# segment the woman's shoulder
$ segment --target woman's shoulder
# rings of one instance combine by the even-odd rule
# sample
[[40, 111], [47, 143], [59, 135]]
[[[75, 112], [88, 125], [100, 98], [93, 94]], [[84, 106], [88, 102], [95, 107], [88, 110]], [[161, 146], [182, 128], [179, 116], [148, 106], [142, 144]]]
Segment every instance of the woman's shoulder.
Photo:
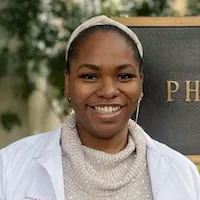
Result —
[[161, 158], [167, 162], [168, 163], [177, 168], [186, 169], [186, 168], [191, 170], [191, 168], [196, 170], [196, 168], [194, 164], [184, 155], [171, 147], [170, 147], [162, 142], [156, 140], [152, 138], [138, 125], [137, 124], [137, 129], [138, 133], [142, 134], [146, 137], [147, 143], [147, 148], [148, 154], [154, 156], [152, 157], [157, 157]]
[[193, 162], [189, 160], [186, 156], [186, 155], [183, 154], [174, 149], [163, 143], [155, 140], [153, 139], [151, 139], [154, 145], [155, 145], [155, 149], [156, 149], [159, 156], [166, 160], [172, 167], [178, 169], [176, 170], [188, 171], [196, 173], [197, 171], [197, 169]]
[[28, 154], [33, 154], [36, 152], [42, 150], [48, 144], [56, 138], [60, 137], [58, 133], [58, 136], [57, 133], [59, 130], [59, 128], [48, 132], [41, 133], [23, 138], [7, 146], [0, 150], [0, 155], [1, 157], [4, 156], [8, 157], [20, 155], [21, 153], [22, 157], [24, 154], [30, 153]]

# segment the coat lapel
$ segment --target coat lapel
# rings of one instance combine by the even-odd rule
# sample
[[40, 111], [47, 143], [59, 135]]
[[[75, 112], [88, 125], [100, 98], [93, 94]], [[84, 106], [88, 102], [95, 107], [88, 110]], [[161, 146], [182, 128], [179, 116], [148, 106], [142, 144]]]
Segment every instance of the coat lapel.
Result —
[[158, 198], [158, 196], [161, 190], [164, 187], [165, 183], [166, 179], [167, 181], [167, 176], [170, 169], [169, 163], [165, 162], [165, 160], [158, 155], [157, 156], [155, 152], [147, 152], [148, 165], [151, 182], [153, 194], [155, 200], [165, 200], [161, 198]]
[[[44, 168], [49, 176], [50, 180], [49, 178], [48, 184], [49, 182], [49, 188], [50, 186], [50, 189], [52, 184], [55, 192], [55, 195], [57, 200], [64, 200], [64, 189], [63, 176], [62, 161], [60, 149], [57, 148], [52, 151], [47, 152], [42, 156], [35, 161]], [[42, 177], [41, 178], [42, 180]]]
[[[50, 134], [47, 143], [46, 141], [47, 146], [43, 152], [41, 154], [41, 151], [35, 155], [35, 160], [38, 165], [42, 168], [40, 171], [43, 169], [43, 172], [40, 176], [40, 181], [47, 181], [43, 183], [46, 184], [50, 187], [49, 188], [53, 187], [54, 193], [57, 200], [64, 200], [64, 187], [63, 174], [62, 161], [62, 157], [60, 145], [60, 139], [61, 129], [57, 130], [59, 131], [55, 131]], [[56, 198], [50, 198], [53, 200]], [[43, 174], [44, 178], [42, 175]]]
[[52, 182], [48, 173], [45, 168], [44, 168], [36, 163], [35, 168], [29, 173], [31, 173], [33, 178], [29, 187], [28, 186], [28, 190], [26, 193], [25, 200], [27, 199], [42, 200], [48, 199], [49, 200], [56, 200], [56, 196], [54, 188]]
[[154, 199], [155, 200], [165, 200], [161, 198], [160, 199], [159, 194], [164, 185], [171, 167], [171, 166], [167, 160], [167, 157], [165, 157], [161, 156], [159, 151], [151, 138], [144, 132], [145, 136], [147, 140], [147, 158], [148, 166], [151, 182]]

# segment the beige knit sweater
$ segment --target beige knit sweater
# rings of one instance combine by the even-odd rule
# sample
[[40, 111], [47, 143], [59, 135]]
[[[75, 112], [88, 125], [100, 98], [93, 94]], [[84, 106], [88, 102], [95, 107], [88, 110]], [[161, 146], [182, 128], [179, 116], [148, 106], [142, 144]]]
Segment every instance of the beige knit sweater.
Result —
[[153, 200], [151, 185], [148, 170], [146, 154], [146, 140], [142, 133], [138, 133], [134, 126], [135, 122], [130, 119], [128, 124], [129, 128], [128, 144], [125, 149], [120, 152], [115, 154], [111, 154], [96, 150], [82, 145], [76, 128], [76, 118], [74, 114], [66, 118], [63, 125], [61, 143], [63, 154], [63, 163], [65, 199], [68, 200], [138, 200]]

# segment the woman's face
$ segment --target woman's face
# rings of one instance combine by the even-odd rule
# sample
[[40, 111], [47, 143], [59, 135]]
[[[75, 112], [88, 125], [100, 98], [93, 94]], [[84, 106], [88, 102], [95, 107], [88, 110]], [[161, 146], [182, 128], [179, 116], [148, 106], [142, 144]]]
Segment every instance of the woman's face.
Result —
[[79, 133], [83, 133], [89, 137], [92, 137], [100, 139], [106, 139], [122, 135], [127, 134], [127, 120], [131, 117], [137, 106], [138, 100], [142, 92], [142, 76], [139, 72], [139, 64], [134, 57], [132, 48], [122, 36], [114, 32], [105, 32], [99, 31], [91, 34], [81, 45], [78, 49], [78, 56], [70, 61], [70, 75], [66, 71], [65, 78], [65, 94], [67, 94], [71, 97], [72, 106], [76, 114]]

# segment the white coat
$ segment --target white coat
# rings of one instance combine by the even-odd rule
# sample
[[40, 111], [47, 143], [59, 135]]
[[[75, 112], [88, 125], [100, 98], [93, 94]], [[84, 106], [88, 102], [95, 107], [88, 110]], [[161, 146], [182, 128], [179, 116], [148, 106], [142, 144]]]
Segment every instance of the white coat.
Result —
[[[12, 144], [0, 151], [0, 200], [64, 200], [64, 189], [62, 163], [62, 158], [60, 144], [61, 127], [59, 129], [43, 134], [28, 137]], [[148, 164], [154, 198], [154, 200], [200, 200], [200, 177], [196, 168], [188, 159], [179, 153], [171, 149], [165, 145], [153, 140], [145, 133], [144, 133], [147, 139], [147, 154]]]

